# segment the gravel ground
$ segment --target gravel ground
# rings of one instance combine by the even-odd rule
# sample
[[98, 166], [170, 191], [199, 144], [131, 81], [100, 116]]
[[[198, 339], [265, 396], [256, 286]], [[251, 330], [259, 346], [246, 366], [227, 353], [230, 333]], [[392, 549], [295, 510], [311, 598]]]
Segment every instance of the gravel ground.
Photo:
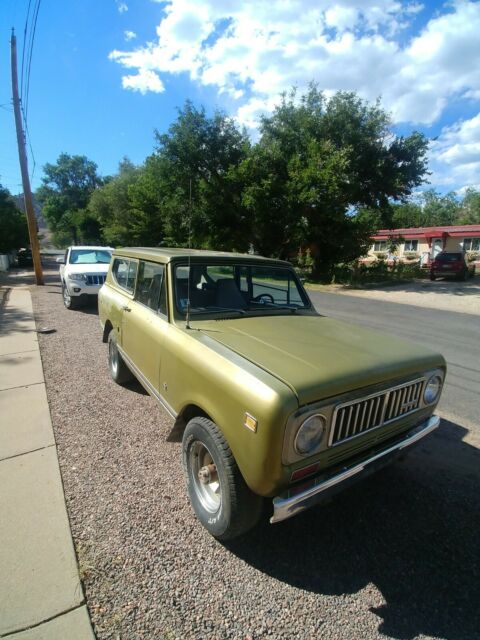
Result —
[[428, 280], [419, 280], [387, 286], [382, 286], [378, 288], [356, 289], [339, 285], [312, 286], [313, 290], [337, 293], [366, 298], [442, 310], [476, 315], [480, 315], [480, 273], [474, 278], [463, 282], [441, 279], [432, 282]]
[[95, 308], [74, 312], [64, 309], [56, 275], [48, 286], [34, 289], [33, 296], [37, 325], [56, 328], [56, 332], [39, 336], [43, 365], [71, 526], [90, 613], [98, 639], [222, 639], [299, 638], [303, 639], [418, 638], [480, 639], [480, 543], [480, 451], [461, 441], [466, 431], [459, 425], [444, 422], [442, 430], [403, 461], [394, 465], [340, 495], [334, 502], [277, 525], [269, 525], [267, 519], [245, 538], [225, 545], [212, 539], [196, 520], [188, 502], [181, 464], [180, 444], [165, 441], [173, 422], [136, 383], [124, 389], [111, 381]]

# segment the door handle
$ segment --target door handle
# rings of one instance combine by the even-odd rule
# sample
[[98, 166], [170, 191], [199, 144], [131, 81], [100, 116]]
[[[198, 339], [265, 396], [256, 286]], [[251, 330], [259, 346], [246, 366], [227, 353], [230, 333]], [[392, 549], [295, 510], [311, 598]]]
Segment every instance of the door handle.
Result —
[[131, 312], [131, 308], [127, 307], [129, 306], [124, 306], [123, 305], [122, 310], [127, 312]]

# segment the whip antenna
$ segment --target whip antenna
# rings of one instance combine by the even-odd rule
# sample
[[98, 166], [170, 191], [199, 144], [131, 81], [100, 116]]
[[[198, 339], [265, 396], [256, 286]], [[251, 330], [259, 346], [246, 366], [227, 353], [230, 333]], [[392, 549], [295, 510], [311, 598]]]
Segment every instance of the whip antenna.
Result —
[[189, 196], [188, 219], [188, 251], [189, 249], [188, 258], [188, 269], [187, 292], [187, 298], [186, 321], [186, 328], [189, 329], [191, 328], [189, 323], [190, 317], [190, 293], [191, 271], [191, 228], [192, 206], [192, 181], [190, 177], [189, 184]]

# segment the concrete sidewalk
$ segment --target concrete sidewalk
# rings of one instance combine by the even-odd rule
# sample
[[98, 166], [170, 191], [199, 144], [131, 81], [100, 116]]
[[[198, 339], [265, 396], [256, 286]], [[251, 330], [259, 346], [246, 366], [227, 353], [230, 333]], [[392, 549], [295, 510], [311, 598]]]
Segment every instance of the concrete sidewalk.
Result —
[[27, 288], [17, 287], [9, 290], [0, 309], [0, 638], [20, 640], [92, 640], [94, 637], [80, 581], [66, 509], [54, 437], [47, 399], [30, 293]]

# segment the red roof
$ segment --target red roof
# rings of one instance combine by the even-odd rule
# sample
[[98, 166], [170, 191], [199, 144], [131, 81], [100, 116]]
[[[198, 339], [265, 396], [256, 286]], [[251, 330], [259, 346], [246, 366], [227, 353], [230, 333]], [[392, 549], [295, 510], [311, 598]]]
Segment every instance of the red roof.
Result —
[[480, 236], [480, 224], [474, 225], [465, 225], [443, 226], [432, 227], [404, 228], [379, 230], [373, 237], [376, 241], [388, 238], [392, 236], [401, 236], [407, 239], [418, 239], [432, 237], [440, 237], [445, 234], [449, 236], [458, 237], [475, 237]]

